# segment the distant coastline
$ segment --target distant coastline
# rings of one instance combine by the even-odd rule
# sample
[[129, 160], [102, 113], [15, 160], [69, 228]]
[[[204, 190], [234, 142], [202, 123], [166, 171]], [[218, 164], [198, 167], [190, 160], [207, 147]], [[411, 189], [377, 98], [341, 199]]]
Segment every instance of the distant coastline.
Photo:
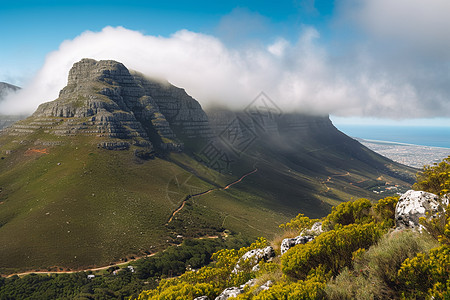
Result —
[[414, 126], [410, 127], [406, 126], [362, 125], [357, 125], [341, 124], [336, 127], [341, 131], [350, 136], [360, 138], [375, 143], [389, 143], [401, 145], [424, 146], [438, 148], [450, 149], [450, 126], [444, 127], [427, 126], [421, 127]]
[[365, 146], [373, 151], [378, 153], [392, 160], [412, 167], [421, 169], [423, 166], [441, 162], [446, 157], [450, 156], [450, 148], [440, 147], [435, 147], [402, 143], [386, 141], [370, 140], [355, 138], [357, 140]]
[[450, 150], [450, 147], [430, 146], [426, 145], [414, 144], [398, 142], [388, 141], [379, 140], [365, 139], [357, 137], [351, 137], [361, 142], [362, 141], [375, 144], [380, 144], [380, 145], [384, 144], [389, 145], [410, 146], [416, 147], [414, 146], [422, 147], [435, 148], [442, 149], [446, 149]]

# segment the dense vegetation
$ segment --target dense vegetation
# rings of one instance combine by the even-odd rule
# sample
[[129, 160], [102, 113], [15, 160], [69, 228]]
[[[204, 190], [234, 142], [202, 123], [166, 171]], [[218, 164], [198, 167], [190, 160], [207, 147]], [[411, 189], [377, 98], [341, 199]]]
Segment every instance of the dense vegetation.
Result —
[[[25, 298], [38, 299], [124, 299], [131, 296], [136, 296], [144, 289], [155, 288], [161, 278], [180, 275], [188, 269], [201, 267], [211, 262], [211, 255], [219, 249], [228, 248], [238, 248], [248, 243], [241, 238], [230, 237], [225, 241], [220, 238], [214, 239], [192, 240], [186, 240], [178, 247], [174, 246], [170, 247], [165, 251], [154, 256], [131, 263], [133, 269], [127, 268], [112, 267], [101, 273], [84, 272], [46, 275], [31, 274], [23, 277], [15, 276], [7, 278], [0, 278], [0, 299], [21, 299]], [[94, 275], [94, 278], [88, 278], [88, 275]]]
[[[165, 279], [161, 281], [156, 289], [143, 291], [137, 299], [190, 299], [205, 295], [212, 299], [227, 287], [240, 286], [252, 279], [256, 280], [254, 285], [245, 285], [243, 294], [238, 295], [236, 299], [419, 299], [450, 299], [450, 210], [432, 219], [421, 219], [422, 223], [427, 230], [422, 233], [405, 230], [393, 230], [395, 209], [399, 197], [388, 197], [373, 204], [368, 200], [364, 199], [343, 203], [334, 208], [328, 216], [322, 219], [322, 226], [326, 231], [317, 236], [313, 241], [292, 247], [282, 256], [266, 262], [259, 262], [259, 270], [253, 272], [249, 267], [240, 272], [234, 272], [234, 267], [241, 256], [249, 250], [266, 246], [268, 242], [264, 239], [259, 239], [249, 247], [245, 247], [238, 250], [220, 250], [213, 255], [213, 263], [196, 271], [189, 271], [178, 277]], [[423, 173], [419, 174], [416, 188], [443, 195], [449, 192], [450, 164], [450, 157], [439, 164], [425, 168]], [[317, 221], [300, 214], [295, 218], [281, 227], [297, 234], [309, 229]], [[261, 287], [271, 282], [271, 287], [267, 289]]]

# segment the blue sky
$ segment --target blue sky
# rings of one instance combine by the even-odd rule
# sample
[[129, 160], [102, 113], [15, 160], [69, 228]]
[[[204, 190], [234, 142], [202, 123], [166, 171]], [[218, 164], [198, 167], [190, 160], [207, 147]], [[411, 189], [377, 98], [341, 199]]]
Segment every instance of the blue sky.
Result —
[[326, 27], [326, 16], [332, 15], [333, 1], [316, 1], [316, 9], [307, 5], [308, 1], [281, 1], [274, 5], [272, 1], [141, 1], [137, 0], [125, 1], [112, 0], [106, 1], [50, 1], [30, 0], [2, 1], [0, 5], [0, 26], [5, 29], [2, 33], [2, 46], [0, 50], [1, 69], [7, 70], [18, 77], [4, 78], [0, 79], [13, 81], [19, 85], [28, 77], [27, 70], [36, 71], [43, 63], [46, 54], [57, 49], [62, 41], [74, 38], [86, 30], [99, 31], [106, 26], [120, 26], [152, 35], [169, 36], [175, 32], [182, 29], [214, 35], [226, 35], [221, 30], [221, 21], [229, 15], [241, 11], [243, 18], [253, 18], [255, 22], [259, 22], [259, 28], [255, 28], [251, 34], [269, 40], [280, 34], [287, 36], [295, 37], [297, 29], [305, 24], [314, 24], [322, 28]]
[[[450, 46], [450, 5], [447, 0], [338, 0], [334, 1], [316, 0], [266, 1], [83, 1], [6, 1], [0, 0], [0, 25], [2, 29], [0, 53], [0, 80], [22, 86], [54, 86], [53, 90], [42, 93], [40, 101], [52, 100], [61, 83], [54, 83], [48, 73], [56, 69], [55, 76], [65, 77], [67, 69], [76, 57], [75, 53], [79, 48], [81, 57], [90, 55], [97, 58], [124, 57], [110, 51], [103, 52], [100, 46], [122, 48], [110, 38], [118, 35], [126, 43], [135, 43], [136, 48], [143, 47], [138, 41], [156, 47], [173, 47], [167, 52], [186, 54], [179, 47], [186, 47], [186, 39], [212, 49], [207, 53], [194, 45], [187, 46], [193, 54], [187, 60], [222, 61], [222, 57], [237, 57], [235, 62], [231, 60], [217, 67], [216, 73], [224, 72], [223, 76], [196, 76], [161, 72], [168, 80], [184, 87], [204, 105], [208, 105], [216, 93], [219, 102], [243, 102], [262, 89], [279, 101], [284, 110], [298, 110], [332, 114], [336, 123], [388, 122], [395, 124], [429, 124], [450, 126], [450, 71], [450, 55], [447, 50]], [[167, 69], [194, 70], [199, 72], [216, 66], [185, 61], [178, 57], [165, 55], [151, 59], [145, 58], [141, 64], [146, 71], [154, 62], [167, 62]], [[226, 92], [233, 78], [248, 85], [257, 83], [254, 89], [241, 85], [242, 94]], [[132, 67], [141, 65], [126, 56], [123, 61]], [[85, 31], [94, 31], [94, 37], [86, 36]], [[145, 56], [145, 49], [133, 53]], [[161, 55], [157, 48], [151, 55]], [[65, 72], [58, 73], [58, 63]], [[205, 85], [203, 80], [215, 80]], [[155, 42], [155, 36], [164, 38]], [[3, 105], [0, 110], [10, 107]], [[112, 29], [104, 31], [109, 25]]]

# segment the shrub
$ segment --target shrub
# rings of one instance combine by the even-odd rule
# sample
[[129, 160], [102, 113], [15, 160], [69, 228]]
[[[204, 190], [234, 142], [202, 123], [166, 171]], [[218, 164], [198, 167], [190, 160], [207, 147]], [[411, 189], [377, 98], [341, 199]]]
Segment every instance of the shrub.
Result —
[[298, 245], [288, 250], [282, 257], [282, 269], [285, 274], [293, 278], [300, 279], [304, 279], [309, 271], [321, 265], [325, 267], [326, 271], [331, 271], [333, 275], [337, 275], [342, 268], [351, 266], [352, 258], [352, 253], [360, 248], [366, 249], [378, 241], [382, 234], [382, 231], [379, 226], [373, 223], [367, 224], [353, 224], [345, 226], [339, 229], [332, 230], [321, 234], [313, 241], [303, 245]]
[[175, 300], [188, 299], [190, 300], [196, 297], [205, 295], [211, 297], [218, 293], [217, 292], [212, 285], [202, 283], [193, 285], [189, 283], [184, 282], [180, 282], [179, 284], [172, 286], [166, 288], [161, 290], [157, 290], [143, 291], [138, 297], [139, 300], [149, 299], [160, 300]]
[[363, 198], [356, 200], [342, 203], [332, 208], [332, 211], [325, 219], [322, 226], [327, 229], [334, 229], [336, 225], [347, 225], [356, 223], [359, 224], [366, 223], [371, 221], [370, 210], [372, 206], [371, 202], [368, 199]]
[[399, 199], [399, 197], [387, 197], [383, 199], [380, 199], [377, 203], [372, 206], [372, 215], [377, 223], [383, 224], [383, 227], [388, 228], [395, 226], [395, 209]]
[[238, 250], [232, 249], [222, 249], [212, 255], [212, 259], [215, 261], [213, 265], [204, 267], [196, 271], [189, 271], [176, 278], [162, 280], [156, 290], [144, 291], [139, 295], [139, 299], [191, 299], [195, 296], [207, 295], [211, 297], [217, 296], [222, 290], [229, 286], [238, 286], [246, 282], [255, 275], [247, 271], [239, 272], [235, 274], [232, 271], [241, 256], [252, 249], [262, 248], [268, 245], [267, 239], [260, 238], [248, 247], [243, 247]]
[[275, 300], [284, 299], [288, 300], [315, 299], [325, 299], [324, 289], [326, 285], [326, 281], [330, 278], [331, 274], [326, 272], [324, 266], [318, 266], [318, 267], [310, 271], [310, 273], [304, 281], [302, 280], [294, 282], [284, 281], [279, 282], [267, 290], [261, 292], [252, 299], [257, 300]]
[[416, 174], [417, 180], [413, 187], [418, 190], [422, 190], [433, 193], [442, 195], [450, 192], [450, 156], [444, 159], [441, 163], [430, 166], [424, 166], [423, 172]]
[[278, 227], [283, 228], [289, 228], [297, 232], [299, 234], [302, 230], [311, 228], [313, 224], [321, 220], [317, 219], [309, 219], [311, 218], [305, 216], [304, 214], [300, 213], [295, 218], [291, 219], [288, 223], [284, 224], [282, 224]]
[[378, 244], [372, 247], [356, 256], [353, 263], [353, 267], [345, 270], [329, 283], [326, 289], [327, 294], [330, 299], [387, 299], [398, 298], [398, 291], [401, 287], [401, 283], [398, 278], [397, 274], [404, 260], [408, 258], [412, 258], [418, 253], [427, 251], [436, 246], [436, 242], [427, 235], [408, 231], [402, 231], [385, 235]]
[[420, 253], [415, 257], [411, 259], [406, 259], [398, 272], [398, 280], [401, 281], [404, 286], [402, 292], [402, 296], [408, 298], [423, 298], [448, 299], [450, 296], [450, 247], [447, 245], [443, 245], [431, 250], [428, 254]]

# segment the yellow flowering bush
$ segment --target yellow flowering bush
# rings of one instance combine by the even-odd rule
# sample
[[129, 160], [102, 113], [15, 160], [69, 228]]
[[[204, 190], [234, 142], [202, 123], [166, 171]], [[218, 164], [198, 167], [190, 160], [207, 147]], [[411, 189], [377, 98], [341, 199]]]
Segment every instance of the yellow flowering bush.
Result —
[[298, 231], [296, 232], [301, 232], [302, 230], [311, 228], [313, 224], [321, 220], [317, 219], [311, 219], [307, 217], [304, 214], [300, 213], [297, 216], [285, 224], [282, 224], [278, 226], [281, 228], [288, 228]]
[[406, 259], [398, 272], [398, 280], [404, 285], [402, 296], [407, 299], [414, 298], [421, 298], [450, 299], [450, 247], [447, 245], [443, 245], [439, 247], [431, 250], [428, 255], [421, 253], [411, 259]]
[[422, 172], [417, 174], [417, 183], [413, 185], [415, 189], [429, 192], [437, 194], [443, 195], [450, 192], [450, 156], [446, 158], [440, 163], [429, 166], [425, 166]]
[[342, 203], [332, 208], [332, 212], [326, 217], [323, 223], [322, 227], [328, 229], [334, 229], [336, 225], [347, 225], [356, 223], [358, 224], [370, 222], [372, 218], [370, 215], [370, 210], [372, 206], [371, 202], [368, 199], [363, 198], [356, 200]]
[[298, 245], [288, 250], [282, 257], [282, 269], [285, 274], [293, 278], [300, 279], [304, 279], [309, 271], [321, 265], [325, 267], [326, 271], [331, 271], [333, 275], [337, 275], [342, 268], [351, 266], [353, 252], [361, 248], [366, 249], [378, 241], [383, 233], [380, 227], [373, 222], [368, 224], [351, 224], [338, 229], [333, 230], [323, 233], [311, 242], [302, 245]]
[[176, 278], [166, 279], [162, 280], [155, 290], [144, 291], [140, 294], [138, 299], [193, 299], [193, 297], [206, 295], [213, 298], [219, 294], [224, 289], [229, 286], [238, 286], [246, 282], [255, 275], [247, 271], [232, 273], [233, 270], [240, 257], [248, 251], [254, 249], [266, 247], [268, 243], [265, 238], [259, 238], [248, 247], [244, 247], [238, 250], [234, 249], [222, 249], [212, 255], [212, 257], [215, 262], [213, 265], [204, 267], [196, 271], [189, 271]]
[[398, 196], [396, 197], [388, 197], [381, 199], [376, 203], [372, 206], [372, 214], [377, 223], [383, 224], [383, 227], [388, 228], [395, 226], [395, 208], [398, 202], [399, 198]]

